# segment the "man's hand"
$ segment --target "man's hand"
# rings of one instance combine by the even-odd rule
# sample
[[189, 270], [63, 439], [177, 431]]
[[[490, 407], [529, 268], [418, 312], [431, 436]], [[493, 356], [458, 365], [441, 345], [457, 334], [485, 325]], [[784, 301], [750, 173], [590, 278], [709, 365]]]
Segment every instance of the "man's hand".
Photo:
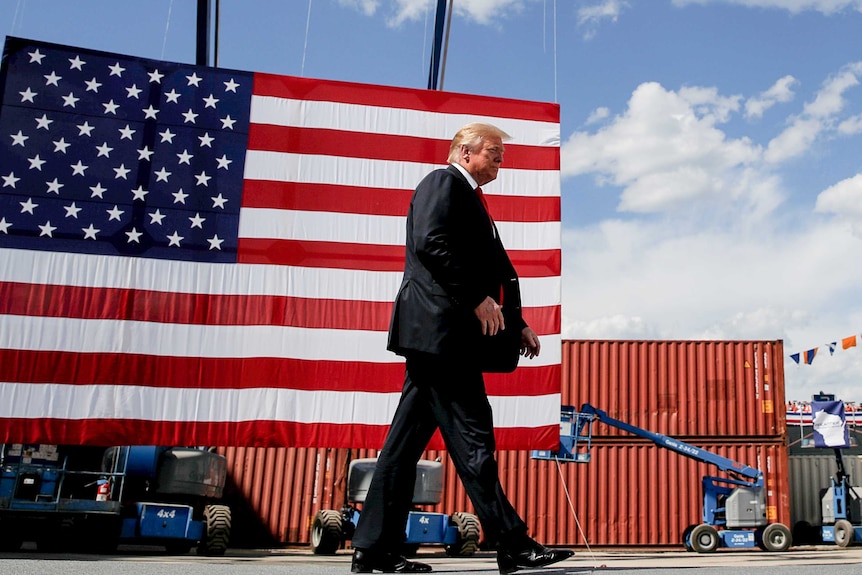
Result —
[[522, 356], [531, 359], [539, 355], [541, 346], [539, 339], [535, 332], [528, 326], [523, 328], [521, 335], [521, 348], [520, 352]]
[[494, 336], [500, 330], [505, 329], [505, 325], [501, 306], [489, 296], [473, 310], [482, 327], [482, 334]]

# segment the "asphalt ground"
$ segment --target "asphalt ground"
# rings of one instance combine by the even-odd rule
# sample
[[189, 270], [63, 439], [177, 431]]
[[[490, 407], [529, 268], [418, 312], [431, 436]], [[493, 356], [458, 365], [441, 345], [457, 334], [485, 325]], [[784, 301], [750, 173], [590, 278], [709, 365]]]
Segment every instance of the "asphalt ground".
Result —
[[[156, 550], [123, 547], [116, 555], [88, 555], [40, 553], [26, 550], [0, 554], [0, 575], [198, 575], [349, 575], [351, 552], [343, 550], [332, 556], [316, 556], [306, 548], [247, 550], [231, 549], [222, 557], [203, 557], [193, 554], [168, 556]], [[518, 573], [554, 575], [608, 574], [613, 575], [740, 575], [862, 575], [862, 547], [817, 546], [792, 548], [785, 552], [769, 552], [751, 549], [720, 549], [713, 553], [701, 554], [679, 550], [607, 549], [600, 550], [579, 548], [573, 558], [540, 570], [523, 570]], [[415, 559], [429, 563], [435, 573], [478, 575], [496, 575], [497, 569], [494, 552], [480, 552], [468, 558], [451, 558], [433, 548], [420, 550]]]

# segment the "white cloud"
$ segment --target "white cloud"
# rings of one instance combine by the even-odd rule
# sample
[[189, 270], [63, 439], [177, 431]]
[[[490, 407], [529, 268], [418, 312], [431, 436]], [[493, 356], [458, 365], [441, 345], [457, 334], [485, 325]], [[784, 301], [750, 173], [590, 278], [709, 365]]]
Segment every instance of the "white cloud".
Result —
[[582, 7], [577, 10], [577, 23], [578, 27], [584, 30], [584, 39], [590, 39], [596, 35], [598, 26], [607, 21], [616, 22], [624, 9], [629, 8], [629, 3], [624, 0], [603, 0], [588, 6]]
[[[524, 0], [458, 0], [453, 4], [454, 14], [482, 25], [493, 25], [498, 23], [497, 21], [511, 16], [520, 12], [524, 7]], [[436, 0], [388, 0], [391, 15], [387, 17], [387, 24], [392, 27], [397, 27], [406, 22], [424, 20], [429, 12], [433, 15], [436, 10]], [[368, 0], [376, 5], [380, 3], [379, 0]], [[360, 0], [351, 0], [355, 3]], [[344, 2], [349, 0], [340, 0]]]
[[809, 11], [816, 11], [828, 15], [837, 14], [849, 10], [854, 10], [862, 12], [862, 0], [673, 0], [674, 5], [679, 6], [717, 4], [731, 4], [751, 8], [772, 8], [786, 10], [794, 14]]
[[610, 113], [609, 108], [605, 107], [599, 107], [592, 112], [587, 119], [586, 125], [594, 124], [600, 122], [609, 117]]
[[839, 134], [846, 135], [853, 135], [862, 133], [862, 114], [860, 114], [846, 119], [839, 124], [837, 130]]
[[793, 86], [799, 82], [791, 75], [786, 75], [778, 80], [767, 90], [755, 97], [749, 98], [745, 104], [745, 112], [747, 117], [761, 117], [766, 111], [777, 103], [785, 103], [791, 101], [794, 96]]
[[367, 16], [373, 16], [380, 4], [380, 0], [338, 0], [339, 4], [349, 8], [352, 8], [358, 10]]

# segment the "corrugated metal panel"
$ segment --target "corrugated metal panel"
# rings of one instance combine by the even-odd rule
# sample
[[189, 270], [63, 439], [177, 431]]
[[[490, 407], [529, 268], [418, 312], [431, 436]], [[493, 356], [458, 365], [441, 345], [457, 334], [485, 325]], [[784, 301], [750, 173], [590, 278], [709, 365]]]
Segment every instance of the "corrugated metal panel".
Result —
[[[700, 522], [701, 504], [700, 482], [703, 475], [722, 475], [717, 469], [648, 443], [620, 442], [593, 446], [590, 464], [565, 464], [531, 459], [527, 452], [499, 452], [500, 479], [515, 508], [526, 520], [533, 536], [548, 545], [597, 546], [679, 546], [684, 527]], [[225, 449], [232, 478], [238, 471], [246, 477], [235, 481], [252, 513], [235, 517], [236, 532], [245, 538], [260, 533], [262, 524], [268, 533], [266, 540], [234, 540], [234, 545], [257, 545], [270, 540], [277, 543], [308, 544], [310, 520], [319, 509], [340, 509], [343, 501], [348, 457], [373, 457], [376, 452], [364, 450], [257, 449], [251, 450]], [[786, 445], [782, 442], [753, 444], [715, 443], [696, 444], [725, 457], [763, 469], [769, 490], [767, 501], [772, 519], [790, 526]], [[442, 504], [425, 508], [446, 513], [474, 511], [445, 452], [426, 452], [426, 459], [440, 458], [446, 469]], [[252, 515], [257, 523], [246, 524]], [[274, 473], [282, 465], [285, 473]]]
[[[791, 521], [793, 526], [800, 522], [805, 522], [810, 525], [817, 526], [821, 524], [821, 503], [822, 491], [831, 486], [830, 478], [836, 474], [837, 466], [834, 455], [821, 455], [789, 456], [791, 516]], [[862, 455], [843, 455], [845, 472], [849, 475], [851, 484], [855, 486], [862, 485]]]
[[[783, 360], [783, 345], [781, 341], [687, 341], [565, 340], [562, 344], [562, 402], [568, 406], [589, 403], [608, 412], [610, 416], [641, 428], [683, 439], [689, 437], [783, 437], [786, 431]], [[613, 436], [625, 433], [604, 427], [601, 433]]]

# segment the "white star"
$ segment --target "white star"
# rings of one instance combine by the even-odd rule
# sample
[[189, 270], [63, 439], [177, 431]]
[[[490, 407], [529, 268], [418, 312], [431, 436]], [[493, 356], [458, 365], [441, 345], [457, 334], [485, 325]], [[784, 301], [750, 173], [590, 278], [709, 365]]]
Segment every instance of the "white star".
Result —
[[39, 118], [34, 118], [37, 123], [37, 129], [41, 129], [50, 130], [50, 124], [53, 123], [53, 120], [49, 119], [46, 114], [42, 113], [44, 114]]
[[194, 217], [187, 218], [191, 221], [191, 228], [197, 227], [203, 230], [202, 225], [206, 220], [206, 218], [202, 218], [199, 213], [196, 213]]
[[225, 85], [225, 91], [228, 92], [232, 92], [236, 93], [236, 88], [240, 86], [240, 84], [236, 83], [232, 78], [227, 82], [223, 82]]
[[229, 168], [228, 167], [231, 162], [232, 164], [232, 160], [228, 159], [225, 153], [221, 158], [216, 158], [216, 159], [218, 163], [218, 167], [219, 169], [224, 168], [222, 169], [228, 170]]
[[151, 104], [148, 108], [141, 110], [143, 111], [145, 115], [145, 119], [156, 119], [159, 110], [154, 108]]
[[114, 65], [108, 67], [111, 71], [110, 75], [112, 76], [115, 75], [119, 77], [121, 77], [123, 71], [125, 71], [125, 68], [121, 67], [118, 62]]
[[73, 175], [78, 175], [85, 176], [85, 170], [89, 167], [81, 163], [80, 159], [77, 163], [70, 166], [73, 170]]
[[19, 93], [21, 96], [21, 102], [30, 101], [28, 102], [34, 103], [34, 98], [38, 93], [34, 92], [28, 87], [25, 91]]
[[96, 240], [96, 234], [100, 232], [100, 230], [95, 228], [91, 222], [88, 228], [81, 228], [84, 233], [84, 239], [91, 239]]
[[1, 177], [4, 179], [3, 187], [10, 187], [15, 188], [16, 181], [20, 181], [20, 178], [15, 177], [14, 172], [11, 172], [6, 176]]
[[83, 208], [78, 208], [74, 202], [69, 206], [63, 206], [66, 211], [66, 217], [72, 217], [77, 219], [79, 213]]
[[46, 82], [46, 86], [51, 85], [58, 86], [58, 81], [63, 77], [56, 75], [53, 70], [49, 75], [45, 75]]
[[62, 137], [57, 141], [52, 141], [55, 146], [54, 152], [60, 152], [64, 154], [66, 153], [66, 149], [72, 144], [66, 143], [64, 138]]
[[222, 125], [222, 129], [229, 129], [233, 130], [234, 124], [235, 124], [237, 120], [232, 119], [229, 114], [226, 117], [221, 119]]
[[82, 70], [83, 65], [86, 64], [86, 61], [81, 60], [77, 54], [74, 59], [69, 59], [70, 65], [70, 69], [75, 69]]
[[105, 199], [103, 197], [104, 192], [107, 191], [107, 188], [102, 187], [100, 183], [97, 183], [96, 185], [89, 188], [91, 191], [91, 198], [98, 197], [101, 199]]
[[174, 246], [180, 247], [180, 243], [185, 237], [178, 235], [176, 230], [172, 235], [166, 236], [169, 241], [169, 246], [176, 245]]
[[155, 224], [162, 225], [162, 221], [166, 216], [160, 213], [160, 209], [156, 209], [158, 210], [148, 215], [151, 217], [151, 224]]
[[221, 193], [219, 193], [218, 196], [212, 197], [211, 198], [213, 202], [213, 208], [219, 207], [224, 210], [225, 204], [229, 199], [223, 197]]
[[5, 217], [1, 218], [0, 219], [0, 232], [5, 233], [3, 234], [8, 234], [8, 230], [12, 225], [11, 223], [7, 222], [6, 223]]
[[216, 233], [212, 238], [207, 240], [210, 244], [209, 250], [215, 249], [221, 251], [221, 245], [224, 241], [223, 239], [219, 239]]
[[28, 198], [27, 202], [18, 202], [22, 206], [21, 213], [27, 212], [34, 216], [34, 210], [39, 204], [32, 203], [32, 198]]
[[46, 183], [47, 187], [46, 193], [54, 193], [59, 195], [60, 189], [65, 185], [61, 183], [55, 178], [51, 181]]
[[111, 150], [113, 152], [113, 148], [108, 146], [106, 141], [101, 146], [97, 146], [96, 148], [98, 152], [97, 157], [103, 157], [109, 158]]
[[196, 180], [197, 180], [196, 185], [202, 185], [208, 188], [208, 181], [212, 178], [206, 174], [204, 170], [201, 173], [195, 176]]
[[127, 243], [135, 242], [136, 243], [140, 243], [139, 238], [143, 235], [142, 232], [138, 232], [134, 226], [130, 231], [126, 232], [128, 239]]
[[103, 85], [97, 81], [95, 77], [89, 81], [85, 82], [86, 86], [87, 86], [86, 91], [92, 91], [98, 94], [98, 89]]
[[192, 72], [194, 73], [190, 76], [186, 76], [188, 83], [187, 85], [194, 85], [197, 87], [199, 86], [199, 82], [203, 79], [196, 75], [196, 73]]
[[109, 215], [109, 221], [114, 220], [121, 221], [121, 217], [124, 211], [119, 209], [117, 205], [113, 205], [115, 206], [110, 210], [105, 210]]
[[116, 115], [116, 111], [119, 106], [113, 102], [112, 98], [108, 103], [101, 104], [105, 107], [105, 109], [104, 113], [107, 114], [112, 114]]
[[203, 98], [203, 100], [205, 104], [205, 108], [207, 108], [211, 107], [215, 109], [219, 99], [214, 98], [214, 97], [211, 93], [207, 98]]
[[178, 99], [182, 95], [173, 89], [169, 92], [165, 93], [166, 98], [166, 102], [171, 103], [178, 103]]
[[201, 147], [210, 147], [211, 149], [211, 142], [213, 142], [215, 138], [209, 136], [208, 132], [201, 136], [198, 137], [201, 143]]
[[150, 223], [153, 224], [162, 225], [162, 220], [165, 219], [165, 215], [158, 210], [150, 214]]
[[162, 78], [164, 77], [164, 74], [161, 74], [156, 68], [153, 72], [148, 72], [149, 80], [150, 83], [160, 83]]
[[154, 151], [152, 151], [146, 146], [143, 148], [138, 150], [139, 157], [138, 159], [142, 161], [150, 161], [151, 157], [154, 153]]
[[63, 107], [70, 107], [75, 108], [75, 103], [81, 99], [75, 97], [71, 91], [68, 95], [62, 97], [64, 101]]
[[174, 203], [180, 203], [185, 204], [185, 199], [189, 196], [183, 192], [182, 188], [181, 187], [178, 191], [172, 194], [174, 197]]
[[142, 148], [138, 150], [139, 157], [138, 159], [142, 161], [150, 161], [151, 157], [154, 153], [154, 151], [150, 150], [147, 145]]
[[41, 64], [41, 60], [46, 56], [43, 54], [41, 54], [37, 48], [34, 52], [30, 52], [27, 54], [29, 54], [31, 58], [29, 63], [31, 63], [35, 62], [39, 64]]
[[190, 165], [190, 160], [194, 157], [193, 155], [188, 153], [187, 150], [183, 150], [182, 154], [177, 154], [177, 155], [179, 159], [179, 164], [185, 164]]
[[142, 90], [138, 88], [134, 83], [131, 87], [125, 88], [127, 92], [127, 98], [132, 98], [139, 99], [139, 95]]
[[145, 196], [149, 193], [147, 189], [146, 191], [141, 184], [135, 189], [131, 190], [133, 194], [133, 200], [138, 200], [145, 201]]
[[115, 179], [119, 179], [121, 178], [125, 180], [128, 174], [131, 170], [126, 168], [122, 163], [119, 167], [113, 168], [115, 172]]
[[50, 221], [46, 221], [46, 223], [42, 225], [37, 226], [41, 229], [40, 237], [45, 236], [52, 237], [52, 232], [58, 228], [51, 226]]
[[25, 146], [24, 141], [30, 138], [24, 135], [20, 129], [19, 132], [16, 134], [11, 135], [13, 141], [12, 146], [19, 145], [23, 147]]
[[120, 133], [120, 139], [127, 139], [132, 140], [132, 136], [136, 131], [130, 128], [128, 124], [123, 128], [118, 130]]
[[157, 178], [156, 182], [162, 181], [167, 182], [169, 177], [172, 174], [165, 169], [167, 168], [162, 167], [161, 170], [154, 172]]
[[198, 115], [199, 114], [194, 113], [191, 107], [188, 111], [182, 114], [184, 118], [184, 123], [195, 123], [195, 120]]
[[85, 135], [89, 137], [91, 133], [95, 126], [90, 126], [86, 120], [83, 124], [75, 126], [79, 128], [79, 136]]
[[30, 163], [30, 169], [36, 169], [40, 171], [42, 167], [46, 162], [39, 157], [38, 153], [35, 157], [27, 159]]
[[164, 132], [160, 132], [159, 135], [162, 137], [161, 142], [166, 142], [173, 143], [172, 141], [173, 137], [177, 134], [172, 133], [169, 128], [166, 128]]

